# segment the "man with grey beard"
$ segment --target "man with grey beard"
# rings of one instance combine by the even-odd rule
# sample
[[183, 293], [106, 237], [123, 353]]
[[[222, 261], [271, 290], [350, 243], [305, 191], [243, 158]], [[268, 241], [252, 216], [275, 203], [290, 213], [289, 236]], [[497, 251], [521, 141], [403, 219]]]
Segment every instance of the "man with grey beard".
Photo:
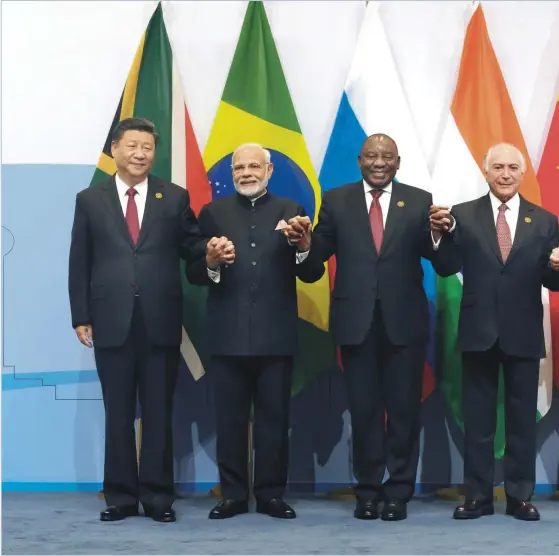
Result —
[[[324, 273], [324, 265], [318, 253], [311, 248], [311, 223], [302, 206], [291, 200], [270, 194], [266, 188], [274, 170], [269, 151], [258, 144], [246, 144], [237, 148], [232, 157], [233, 181], [237, 194], [215, 200], [203, 208], [198, 217], [201, 233], [209, 239], [206, 260], [200, 259], [186, 268], [190, 283], [209, 286], [207, 317], [209, 344], [211, 355], [210, 373], [214, 378], [217, 430], [217, 460], [223, 499], [210, 512], [209, 519], [225, 519], [248, 511], [249, 488], [248, 467], [248, 426], [251, 409], [254, 405], [255, 466], [254, 471], [254, 491], [257, 511], [278, 518], [295, 518], [295, 511], [282, 500], [287, 480], [289, 414], [293, 361], [297, 345], [298, 316], [296, 278], [309, 283], [319, 280]], [[294, 216], [302, 216], [302, 233], [297, 246], [291, 244], [283, 231]]]

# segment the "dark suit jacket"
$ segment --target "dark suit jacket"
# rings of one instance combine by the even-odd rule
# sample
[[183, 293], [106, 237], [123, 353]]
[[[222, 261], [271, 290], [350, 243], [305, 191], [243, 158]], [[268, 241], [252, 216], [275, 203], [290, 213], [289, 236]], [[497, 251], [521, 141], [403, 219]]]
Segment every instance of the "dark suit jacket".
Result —
[[154, 342], [161, 345], [179, 345], [181, 341], [182, 313], [182, 296], [180, 258], [191, 259], [204, 256], [205, 243], [200, 236], [196, 218], [190, 207], [189, 196], [185, 189], [151, 175], [148, 179], [148, 191], [138, 245], [133, 245], [118, 196], [114, 176], [77, 194], [69, 260], [69, 293], [73, 326], [92, 324], [94, 343], [101, 348], [123, 345], [129, 331], [134, 305], [135, 294], [139, 293], [142, 312], [149, 337]]
[[312, 247], [306, 260], [300, 264], [296, 264], [296, 247], [289, 245], [285, 236], [275, 229], [280, 220], [287, 220], [296, 215], [304, 215], [304, 209], [294, 201], [268, 193], [255, 201], [254, 207], [249, 199], [237, 194], [216, 200], [204, 207], [198, 216], [202, 234], [208, 238], [225, 236], [235, 244], [236, 258], [233, 264], [221, 267], [220, 283], [215, 283], [209, 278], [205, 260], [199, 260], [187, 266], [187, 277], [192, 284], [209, 285], [207, 317], [209, 344], [212, 355], [246, 356], [294, 355], [297, 347], [298, 314], [296, 284], [297, 277], [306, 282], [315, 282], [321, 278], [325, 270], [323, 262]]
[[324, 195], [317, 225], [314, 232], [314, 245], [320, 249], [323, 261], [336, 254], [336, 278], [332, 296], [330, 324], [335, 340], [339, 345], [358, 345], [364, 340], [372, 323], [375, 303], [378, 298], [381, 304], [386, 331], [392, 343], [402, 345], [426, 342], [428, 338], [428, 306], [423, 284], [422, 257], [429, 258], [437, 271], [438, 255], [433, 249], [429, 225], [429, 208], [432, 203], [432, 195], [426, 191], [394, 181], [381, 251], [378, 256], [374, 245], [365, 196], [363, 182], [359, 181], [327, 191]]
[[541, 291], [542, 285], [554, 291], [559, 290], [559, 274], [549, 267], [549, 257], [553, 248], [559, 246], [559, 228], [556, 216], [521, 197], [518, 220], [511, 252], [504, 265], [498, 243], [494, 217], [489, 194], [478, 199], [454, 206], [451, 211], [457, 221], [454, 233], [443, 236], [439, 249], [442, 265], [442, 275], [449, 276], [461, 271], [463, 275], [463, 293], [461, 304], [458, 339], [460, 348], [464, 351], [484, 351], [490, 349], [498, 339], [501, 348], [507, 355], [539, 359], [545, 356]]

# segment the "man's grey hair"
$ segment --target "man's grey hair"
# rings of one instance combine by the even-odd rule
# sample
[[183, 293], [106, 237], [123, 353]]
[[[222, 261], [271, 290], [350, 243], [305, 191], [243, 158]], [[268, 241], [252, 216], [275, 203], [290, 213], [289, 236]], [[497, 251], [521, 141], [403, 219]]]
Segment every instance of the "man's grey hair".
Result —
[[257, 143], [246, 143], [241, 145], [236, 148], [232, 155], [232, 163], [233, 165], [235, 155], [238, 151], [243, 150], [247, 148], [256, 148], [260, 149], [264, 152], [265, 162], [268, 165], [271, 161], [271, 155], [270, 151], [266, 149], [261, 145]]
[[526, 170], [526, 163], [525, 158], [522, 152], [516, 146], [509, 143], [504, 142], [500, 143], [494, 145], [490, 147], [485, 156], [483, 160], [483, 168], [486, 173], [489, 169], [489, 160], [494, 149], [501, 147], [505, 147], [513, 150], [517, 152], [519, 156], [521, 165], [521, 171], [524, 173]]

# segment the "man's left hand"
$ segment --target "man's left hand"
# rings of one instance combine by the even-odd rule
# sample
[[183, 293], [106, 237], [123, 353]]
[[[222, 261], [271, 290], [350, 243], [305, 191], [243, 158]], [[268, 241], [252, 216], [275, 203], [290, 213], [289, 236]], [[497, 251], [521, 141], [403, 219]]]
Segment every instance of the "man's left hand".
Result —
[[299, 251], [306, 251], [310, 249], [311, 243], [311, 238], [312, 224], [308, 216], [297, 216], [292, 218], [287, 222], [288, 226], [284, 229], [284, 233], [292, 245], [296, 245]]

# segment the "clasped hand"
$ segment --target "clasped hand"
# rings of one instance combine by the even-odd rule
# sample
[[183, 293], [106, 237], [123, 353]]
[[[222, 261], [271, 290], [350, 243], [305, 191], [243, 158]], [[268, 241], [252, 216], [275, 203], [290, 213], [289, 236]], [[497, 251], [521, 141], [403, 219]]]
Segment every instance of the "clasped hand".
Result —
[[451, 213], [449, 207], [433, 205], [430, 208], [429, 215], [430, 225], [434, 240], [438, 241], [444, 233], [446, 233], [454, 226], [454, 218]]
[[292, 245], [296, 245], [299, 251], [306, 251], [310, 249], [311, 243], [312, 222], [308, 216], [296, 216], [287, 221], [287, 227], [282, 230], [284, 234]]
[[213, 236], [208, 242], [206, 249], [206, 262], [208, 267], [214, 269], [223, 264], [232, 264], [235, 259], [235, 248], [233, 242], [226, 237], [223, 236], [219, 238]]
[[557, 247], [552, 250], [550, 257], [549, 262], [550, 267], [555, 271], [559, 271], [559, 247]]

